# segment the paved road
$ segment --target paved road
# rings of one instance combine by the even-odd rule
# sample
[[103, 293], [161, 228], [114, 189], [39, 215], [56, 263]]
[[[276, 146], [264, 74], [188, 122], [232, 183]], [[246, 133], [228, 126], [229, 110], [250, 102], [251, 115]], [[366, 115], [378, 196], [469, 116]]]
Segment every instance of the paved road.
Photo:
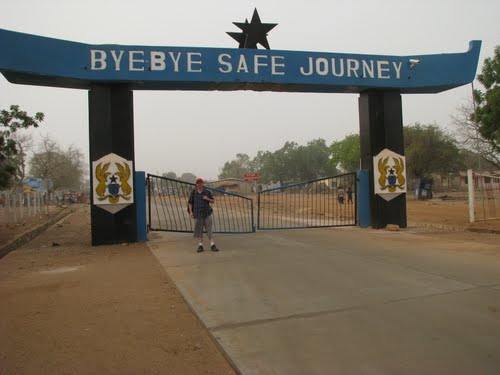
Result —
[[189, 303], [243, 374], [500, 374], [500, 252], [498, 246], [442, 239], [409, 233], [365, 230], [354, 228], [329, 229], [276, 231], [244, 235], [226, 235], [218, 237], [219, 253], [195, 253], [195, 246], [189, 234], [166, 233], [149, 242], [152, 251], [182, 292]]

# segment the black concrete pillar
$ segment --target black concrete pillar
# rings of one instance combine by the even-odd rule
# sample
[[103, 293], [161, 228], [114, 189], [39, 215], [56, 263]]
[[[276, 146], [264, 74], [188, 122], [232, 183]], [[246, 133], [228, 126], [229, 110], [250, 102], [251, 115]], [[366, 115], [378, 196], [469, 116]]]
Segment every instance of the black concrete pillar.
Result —
[[[92, 162], [110, 153], [114, 153], [128, 160], [134, 161], [134, 169], [132, 177], [135, 173], [134, 144], [133, 93], [127, 85], [94, 85], [89, 92], [89, 139], [91, 177], [92, 175]], [[93, 246], [107, 244], [136, 242], [136, 212], [134, 203], [114, 214], [106, 211], [92, 204], [91, 209], [91, 233]], [[91, 204], [94, 196], [91, 180]]]
[[360, 94], [359, 101], [360, 133], [361, 169], [369, 170], [370, 182], [371, 223], [373, 228], [383, 228], [388, 224], [396, 224], [403, 228], [407, 227], [406, 204], [406, 194], [402, 194], [388, 202], [374, 193], [374, 184], [373, 157], [386, 148], [404, 156], [404, 146], [401, 96], [399, 92], [387, 91], [371, 91]]

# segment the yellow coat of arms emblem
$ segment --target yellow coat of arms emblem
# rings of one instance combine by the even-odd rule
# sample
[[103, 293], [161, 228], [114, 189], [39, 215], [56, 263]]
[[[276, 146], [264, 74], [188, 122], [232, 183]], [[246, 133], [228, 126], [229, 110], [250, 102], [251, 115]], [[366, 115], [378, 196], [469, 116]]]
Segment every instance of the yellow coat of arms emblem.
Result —
[[104, 164], [102, 163], [97, 164], [95, 172], [96, 177], [99, 182], [95, 190], [99, 201], [107, 200], [113, 204], [118, 203], [121, 197], [122, 198], [129, 202], [132, 189], [129, 183], [129, 181], [131, 174], [130, 167], [125, 163], [122, 164], [117, 162], [114, 163], [118, 171], [114, 173], [108, 171], [111, 163], [109, 162]]
[[133, 203], [133, 163], [115, 154], [111, 153], [92, 163], [93, 165], [93, 203], [109, 211], [114, 213], [128, 205]]
[[394, 152], [388, 149], [384, 149], [377, 155], [373, 159], [374, 181], [374, 193], [388, 201], [403, 193], [406, 193], [407, 189], [406, 170], [405, 157]]

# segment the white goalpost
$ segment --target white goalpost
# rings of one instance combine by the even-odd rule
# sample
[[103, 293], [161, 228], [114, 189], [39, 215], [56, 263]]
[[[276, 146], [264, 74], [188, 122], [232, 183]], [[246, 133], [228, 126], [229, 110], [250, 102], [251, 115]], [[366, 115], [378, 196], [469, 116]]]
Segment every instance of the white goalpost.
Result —
[[471, 223], [480, 220], [496, 219], [500, 218], [500, 176], [496, 176], [489, 174], [472, 171], [470, 168], [467, 173], [468, 183], [469, 218]]

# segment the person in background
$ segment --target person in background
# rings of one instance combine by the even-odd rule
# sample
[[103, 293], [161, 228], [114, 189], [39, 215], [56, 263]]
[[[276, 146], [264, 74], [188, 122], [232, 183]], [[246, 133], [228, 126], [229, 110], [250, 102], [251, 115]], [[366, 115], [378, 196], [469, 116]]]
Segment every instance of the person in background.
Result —
[[337, 192], [337, 196], [339, 204], [344, 204], [344, 194], [345, 194], [344, 190], [342, 186], [340, 186]]
[[204, 252], [203, 243], [203, 234], [205, 228], [208, 238], [210, 242], [210, 249], [213, 251], [219, 251], [214, 241], [212, 232], [213, 220], [212, 215], [213, 211], [210, 205], [215, 202], [211, 192], [204, 188], [204, 182], [202, 178], [197, 178], [196, 183], [196, 188], [191, 193], [188, 202], [188, 212], [196, 221], [194, 231], [194, 236], [198, 241], [198, 245], [197, 252]]
[[351, 188], [351, 187], [350, 185], [347, 189], [346, 194], [347, 192], [347, 203], [353, 203], [352, 196], [353, 198], [353, 192]]

